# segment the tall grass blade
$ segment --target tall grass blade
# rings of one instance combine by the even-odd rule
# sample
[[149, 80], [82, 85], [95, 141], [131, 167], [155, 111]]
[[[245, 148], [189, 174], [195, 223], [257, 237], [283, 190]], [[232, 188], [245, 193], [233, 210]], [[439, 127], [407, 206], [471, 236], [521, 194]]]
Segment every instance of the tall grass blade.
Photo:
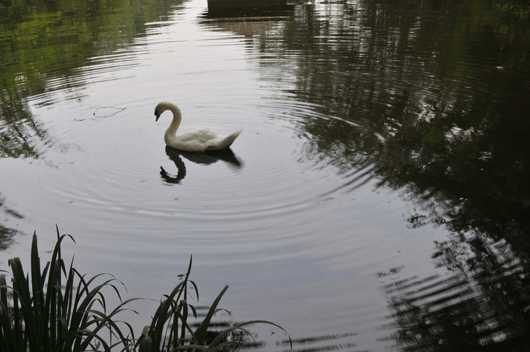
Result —
[[44, 287], [41, 275], [40, 260], [38, 253], [37, 237], [35, 232], [32, 239], [31, 255], [31, 292], [33, 299], [32, 306], [33, 324], [29, 327], [34, 330], [35, 336], [35, 344], [40, 345], [45, 348], [49, 347], [48, 344], [48, 336], [47, 332], [48, 328], [48, 319], [45, 320], [44, 303]]
[[[14, 335], [11, 329], [11, 322], [9, 318], [8, 306], [7, 306], [2, 299], [0, 302], [0, 350], [5, 351], [16, 351], [15, 347], [17, 336]], [[5, 278], [3, 277], [5, 283]]]
[[[181, 328], [180, 339], [185, 339], [186, 326], [188, 317], [188, 305], [186, 300], [183, 300], [180, 302], [182, 310], [181, 323]], [[177, 335], [175, 336], [176, 340], [173, 346], [176, 347], [179, 345], [178, 341], [178, 337]], [[175, 317], [174, 321], [177, 322], [177, 318]]]
[[6, 307], [8, 306], [7, 295], [7, 284], [6, 280], [5, 275], [0, 275], [0, 301], [3, 302]]
[[217, 307], [222, 297], [227, 290], [229, 286], [227, 284], [217, 297], [212, 305], [209, 310], [204, 319], [198, 327], [195, 332], [195, 337], [199, 345], [204, 345], [206, 338], [206, 333], [208, 328], [210, 324], [211, 319], [215, 313]]

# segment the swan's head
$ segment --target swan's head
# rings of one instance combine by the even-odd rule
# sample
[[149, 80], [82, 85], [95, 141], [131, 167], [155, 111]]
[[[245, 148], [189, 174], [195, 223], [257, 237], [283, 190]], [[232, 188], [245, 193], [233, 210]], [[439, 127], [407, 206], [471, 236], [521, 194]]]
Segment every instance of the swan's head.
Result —
[[156, 106], [154, 114], [156, 115], [155, 121], [158, 121], [159, 118], [162, 113], [167, 110], [167, 106], [163, 101]]
[[156, 117], [155, 121], [158, 121], [159, 118], [162, 114], [164, 111], [169, 110], [173, 112], [174, 117], [176, 117], [180, 119], [181, 113], [179, 108], [175, 105], [171, 103], [167, 102], [160, 102], [156, 107], [154, 113]]

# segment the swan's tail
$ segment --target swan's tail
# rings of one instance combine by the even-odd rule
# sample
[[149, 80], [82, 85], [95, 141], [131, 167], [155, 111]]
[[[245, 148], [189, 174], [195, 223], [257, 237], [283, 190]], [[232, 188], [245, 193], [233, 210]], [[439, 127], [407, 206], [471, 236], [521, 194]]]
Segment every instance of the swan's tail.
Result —
[[[221, 150], [228, 149], [235, 140], [240, 134], [243, 131], [241, 130], [234, 132], [227, 136], [220, 142], [218, 146], [216, 146], [215, 150]], [[209, 147], [208, 150], [214, 150], [214, 148]]]

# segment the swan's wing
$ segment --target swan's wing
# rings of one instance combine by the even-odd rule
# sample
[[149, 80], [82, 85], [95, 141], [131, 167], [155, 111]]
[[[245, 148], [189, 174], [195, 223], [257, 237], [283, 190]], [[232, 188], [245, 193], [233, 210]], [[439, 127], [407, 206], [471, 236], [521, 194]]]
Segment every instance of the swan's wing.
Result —
[[219, 138], [214, 142], [213, 140], [209, 142], [209, 147], [208, 145], [207, 150], [221, 150], [228, 149], [235, 140], [240, 134], [242, 130], [231, 133], [230, 135], [224, 136], [219, 136]]
[[181, 135], [178, 135], [178, 139], [183, 142], [191, 142], [206, 143], [212, 140], [216, 140], [221, 137], [223, 137], [218, 134], [208, 129], [202, 129], [194, 131], [185, 133]]
[[186, 151], [194, 151], [217, 150], [227, 149], [242, 131], [235, 132], [227, 136], [220, 135], [208, 129], [202, 129], [175, 136], [165, 136], [166, 140], [166, 144], [174, 148]]

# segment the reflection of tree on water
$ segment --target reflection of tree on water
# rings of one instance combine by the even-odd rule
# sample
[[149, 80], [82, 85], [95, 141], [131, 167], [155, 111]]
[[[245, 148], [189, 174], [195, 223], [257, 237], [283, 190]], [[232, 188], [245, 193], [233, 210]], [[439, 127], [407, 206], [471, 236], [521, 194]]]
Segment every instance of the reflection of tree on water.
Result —
[[474, 248], [473, 259], [467, 249], [463, 251], [461, 239], [437, 245], [438, 250], [435, 255], [440, 265], [447, 265], [454, 270], [454, 276], [447, 278], [435, 276], [424, 279], [420, 279], [416, 277], [396, 280], [386, 285], [384, 289], [390, 298], [390, 308], [399, 328], [398, 332], [393, 336], [402, 347], [409, 351], [507, 351], [528, 349], [528, 329], [530, 325], [530, 282], [528, 274], [528, 261], [522, 261], [514, 256], [506, 243], [483, 243], [479, 239], [469, 241]]
[[[5, 158], [25, 158], [27, 157], [36, 159], [41, 157], [41, 151], [39, 148], [39, 143], [46, 143], [48, 139], [47, 131], [41, 127], [40, 123], [35, 120], [24, 100], [18, 92], [9, 92], [5, 90], [0, 92], [0, 159]], [[20, 219], [24, 217], [18, 213], [5, 205], [5, 199], [0, 196], [0, 250], [8, 248], [18, 231], [5, 225], [9, 219]]]
[[529, 329], [530, 183], [530, 121], [528, 113], [530, 109], [530, 45], [527, 34], [528, 18], [499, 13], [497, 7], [478, 1], [443, 1], [434, 3], [420, 0], [413, 4], [388, 1], [345, 2], [297, 7], [297, 19], [305, 15], [306, 21], [289, 21], [284, 28], [286, 40], [280, 42], [273, 37], [270, 44], [266, 35], [259, 38], [261, 49], [280, 58], [288, 57], [286, 77], [292, 77], [293, 88], [288, 91], [296, 100], [313, 103], [317, 115], [338, 117], [334, 119], [296, 119], [303, 134], [308, 137], [308, 157], [324, 155], [347, 176], [344, 187], [376, 179], [378, 186], [398, 191], [415, 206], [408, 219], [411, 228], [428, 225], [445, 227], [452, 237], [449, 241], [436, 244], [436, 262], [456, 272], [454, 278], [412, 278], [394, 282], [386, 288], [400, 331], [396, 336], [399, 343], [411, 350], [485, 350], [487, 342], [504, 351], [511, 345], [524, 349], [523, 340]]
[[[96, 2], [87, 3], [75, 1], [60, 3], [53, 1], [39, 0], [30, 2], [8, 2], [0, 5], [2, 16], [0, 22], [0, 37], [11, 39], [0, 42], [0, 158], [11, 157], [25, 157], [40, 158], [44, 152], [36, 147], [39, 141], [49, 144], [51, 138], [31, 113], [27, 102], [28, 96], [45, 95], [57, 89], [63, 90], [69, 99], [81, 99], [79, 92], [87, 83], [80, 68], [92, 64], [90, 58], [97, 55], [109, 54], [123, 45], [133, 41], [135, 36], [146, 32], [146, 22], [160, 20], [162, 14], [171, 12], [171, 2], [160, 2], [145, 0], [129, 4], [129, 2], [102, 3]], [[42, 105], [54, 103], [49, 99], [43, 99]], [[129, 64], [114, 67], [128, 67]]]
[[201, 23], [208, 26], [215, 27], [241, 35], [243, 35], [249, 38], [263, 33], [274, 28], [279, 22], [287, 19], [287, 16], [292, 16], [293, 8], [292, 4], [291, 5], [280, 6], [260, 8], [221, 8], [213, 10], [209, 9], [202, 17], [208, 19]]
[[237, 170], [243, 167], [243, 162], [235, 155], [231, 149], [229, 149], [218, 151], [192, 152], [182, 151], [166, 146], [165, 152], [168, 156], [175, 164], [178, 170], [178, 174], [176, 176], [170, 174], [161, 166], [160, 176], [168, 183], [173, 184], [178, 184], [186, 175], [186, 167], [181, 157], [181, 156], [188, 160], [197, 164], [208, 165], [218, 162], [220, 160], [226, 163], [232, 170]]
[[24, 101], [17, 92], [10, 92], [14, 95], [8, 95], [6, 91], [5, 94], [0, 94], [0, 158], [8, 158], [29, 157], [37, 159], [41, 156], [41, 151], [38, 151], [37, 142], [45, 142], [48, 138], [47, 133], [34, 118]]
[[[402, 6], [382, 3], [375, 12], [373, 3], [326, 5], [329, 16], [324, 16], [311, 6], [298, 8], [311, 20], [288, 23], [285, 29], [286, 48], [279, 47], [277, 39], [269, 46], [278, 56], [289, 53], [289, 60], [296, 63], [295, 89], [289, 92], [297, 99], [317, 104], [315, 109], [321, 116], [337, 116], [337, 119], [299, 119], [300, 128], [310, 139], [309, 153], [325, 154], [341, 171], [359, 170], [356, 177], [377, 179], [380, 187], [386, 186], [401, 192], [423, 210], [410, 216], [409, 221], [413, 227], [429, 223], [446, 226], [451, 232], [463, 232], [475, 229], [495, 238], [509, 237], [510, 243], [516, 243], [530, 228], [530, 169], [530, 144], [526, 141], [530, 131], [528, 115], [530, 108], [530, 61], [526, 54], [529, 44], [520, 28], [527, 28], [528, 21], [512, 22], [507, 34], [495, 34], [490, 28], [497, 22], [474, 24], [476, 16], [454, 17], [477, 3], [472, 1], [459, 6], [449, 2], [439, 8]], [[503, 65], [502, 71], [490, 62], [469, 63], [470, 53], [492, 53], [494, 63]], [[467, 22], [473, 31], [463, 38], [458, 24]], [[433, 36], [433, 27], [444, 33], [443, 37]], [[259, 38], [266, 49], [268, 37]], [[462, 66], [471, 67], [473, 72], [462, 71]], [[456, 10], [447, 13], [444, 6]], [[454, 48], [455, 42], [459, 42], [458, 51]]]
[[[0, 222], [0, 250], [7, 249], [12, 242], [14, 236], [19, 232], [12, 228], [5, 226]], [[5, 205], [5, 199], [0, 195], [0, 221], [4, 221], [2, 213], [16, 219], [22, 219], [23, 216]]]
[[[174, 4], [183, 2], [181, 0], [169, 1], [144, 0], [106, 3], [94, 1], [84, 2], [75, 0], [66, 2], [43, 0], [29, 1], [0, 1], [0, 93], [0, 158], [24, 158], [45, 159], [45, 146], [50, 146], [55, 139], [49, 135], [44, 124], [33, 116], [29, 107], [28, 97], [40, 95], [38, 106], [54, 104], [52, 91], [61, 89], [68, 99], [80, 99], [83, 95], [79, 92], [88, 84], [80, 68], [102, 63], [90, 61], [91, 57], [108, 54], [126, 44], [132, 42], [137, 35], [146, 33], [146, 22], [160, 21], [171, 11]], [[0, 215], [0, 247], [7, 247], [16, 231], [3, 225], [6, 220]], [[17, 218], [16, 213], [5, 210], [6, 216]], [[116, 65], [115, 69], [131, 65], [130, 60], [127, 65]]]

